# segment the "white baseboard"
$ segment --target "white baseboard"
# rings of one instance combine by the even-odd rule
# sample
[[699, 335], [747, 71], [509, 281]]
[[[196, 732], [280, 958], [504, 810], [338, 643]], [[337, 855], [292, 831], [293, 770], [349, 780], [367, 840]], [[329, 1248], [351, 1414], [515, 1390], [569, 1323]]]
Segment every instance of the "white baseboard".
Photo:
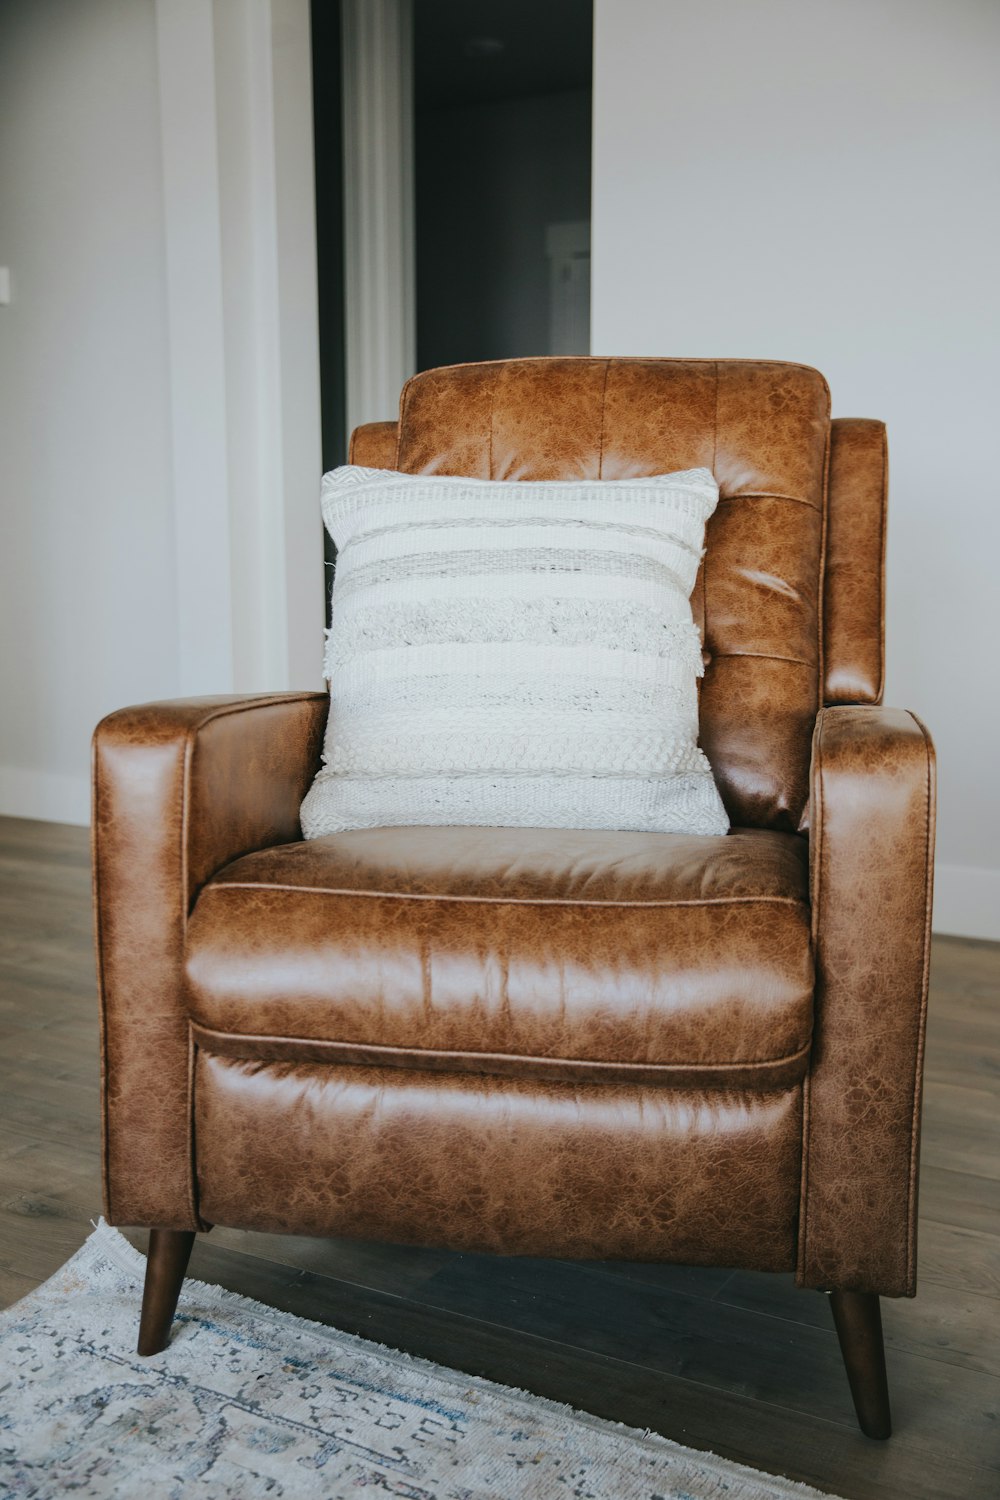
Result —
[[937, 863], [935, 871], [935, 888], [933, 928], [936, 933], [1000, 941], [1000, 869]]
[[90, 783], [87, 775], [75, 776], [0, 765], [0, 815], [87, 826], [90, 821]]

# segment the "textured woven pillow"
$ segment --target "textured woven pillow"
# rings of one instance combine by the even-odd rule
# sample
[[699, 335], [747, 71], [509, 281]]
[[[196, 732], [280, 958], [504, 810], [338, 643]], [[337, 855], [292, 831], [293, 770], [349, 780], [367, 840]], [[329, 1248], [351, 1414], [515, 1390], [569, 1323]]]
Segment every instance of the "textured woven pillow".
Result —
[[719, 834], [729, 824], [706, 758], [698, 747], [697, 677], [702, 673], [701, 646], [689, 603], [702, 551], [705, 523], [717, 504], [717, 484], [707, 469], [625, 481], [501, 482], [397, 473], [346, 465], [323, 478], [323, 515], [338, 552], [325, 666], [332, 697], [322, 767], [301, 809], [307, 839], [343, 829], [412, 824], [601, 828]]

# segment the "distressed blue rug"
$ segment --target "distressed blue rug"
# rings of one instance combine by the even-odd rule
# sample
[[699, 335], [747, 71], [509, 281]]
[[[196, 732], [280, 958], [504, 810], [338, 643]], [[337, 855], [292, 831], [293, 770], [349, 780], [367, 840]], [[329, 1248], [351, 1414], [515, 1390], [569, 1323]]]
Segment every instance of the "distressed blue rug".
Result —
[[580, 1414], [552, 1403], [418, 1360], [195, 1281], [186, 1282], [169, 1350], [148, 1360], [133, 1354], [144, 1258], [104, 1223], [55, 1276], [0, 1316], [0, 1496], [41, 1500], [68, 1495], [146, 1500], [345, 1500], [366, 1491], [407, 1500], [779, 1500], [818, 1495], [817, 1491]]

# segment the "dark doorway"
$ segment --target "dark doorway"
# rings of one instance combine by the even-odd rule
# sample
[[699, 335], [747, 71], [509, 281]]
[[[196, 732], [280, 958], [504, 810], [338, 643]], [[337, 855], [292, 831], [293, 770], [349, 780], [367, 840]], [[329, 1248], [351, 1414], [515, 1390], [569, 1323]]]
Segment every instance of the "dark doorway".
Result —
[[417, 363], [419, 369], [472, 360], [589, 351], [589, 244], [591, 159], [592, 0], [414, 0]]
[[[417, 368], [481, 359], [589, 351], [589, 257], [591, 148], [592, 0], [413, 0]], [[340, 0], [311, 0], [323, 461], [326, 470], [346, 461], [343, 104]]]
[[346, 461], [345, 353], [343, 263], [343, 152], [340, 15], [340, 0], [312, 0], [311, 11], [318, 291], [322, 443], [324, 471]]

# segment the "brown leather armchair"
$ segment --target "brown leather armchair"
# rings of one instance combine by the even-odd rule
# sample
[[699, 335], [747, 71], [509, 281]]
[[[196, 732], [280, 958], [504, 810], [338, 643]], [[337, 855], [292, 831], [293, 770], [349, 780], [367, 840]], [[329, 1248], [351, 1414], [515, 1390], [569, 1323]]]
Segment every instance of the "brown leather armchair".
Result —
[[404, 389], [399, 419], [355, 432], [352, 461], [405, 470], [517, 479], [615, 478], [708, 465], [722, 487], [693, 604], [706, 647], [700, 733], [734, 825], [728, 837], [512, 829], [388, 828], [302, 842], [297, 809], [318, 765], [327, 699], [318, 691], [144, 705], [110, 715], [94, 736], [94, 860], [102, 1015], [105, 1213], [111, 1223], [152, 1227], [139, 1352], [164, 1348], [194, 1233], [212, 1226], [427, 1243], [509, 1254], [681, 1261], [794, 1272], [801, 1287], [828, 1290], [861, 1424], [872, 1437], [890, 1432], [878, 1296], [914, 1295], [916, 1182], [934, 823], [934, 759], [929, 736], [911, 713], [882, 708], [885, 429], [876, 421], [830, 418], [826, 382], [805, 366], [749, 361], [550, 359], [463, 366], [420, 374]]

